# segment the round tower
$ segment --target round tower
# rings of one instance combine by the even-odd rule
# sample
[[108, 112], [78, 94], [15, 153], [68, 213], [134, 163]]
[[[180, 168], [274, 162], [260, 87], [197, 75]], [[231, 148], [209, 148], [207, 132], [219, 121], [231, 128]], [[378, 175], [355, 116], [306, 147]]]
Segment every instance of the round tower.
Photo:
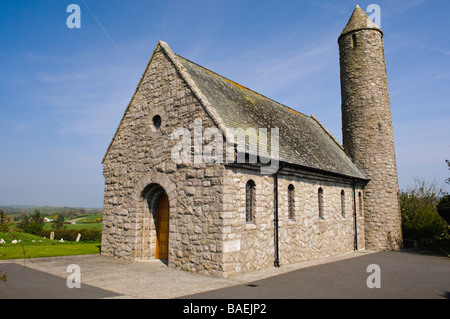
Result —
[[370, 180], [364, 189], [363, 200], [365, 223], [365, 248], [371, 250], [398, 249], [402, 246], [401, 220], [398, 196], [398, 184], [393, 131], [383, 41], [383, 32], [375, 23], [371, 21], [363, 10], [357, 6], [338, 40], [340, 55], [343, 145], [346, 152]]

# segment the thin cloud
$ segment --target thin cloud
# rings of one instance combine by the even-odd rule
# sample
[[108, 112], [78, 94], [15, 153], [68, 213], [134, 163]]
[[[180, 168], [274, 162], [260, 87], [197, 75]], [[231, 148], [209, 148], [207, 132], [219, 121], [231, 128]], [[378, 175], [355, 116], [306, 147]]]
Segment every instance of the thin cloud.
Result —
[[82, 0], [82, 1], [85, 5], [91, 14], [98, 24], [109, 40], [113, 45], [113, 46], [117, 48], [117, 46], [116, 44], [110, 35], [104, 27], [102, 23], [100, 21], [87, 4], [85, 0]]

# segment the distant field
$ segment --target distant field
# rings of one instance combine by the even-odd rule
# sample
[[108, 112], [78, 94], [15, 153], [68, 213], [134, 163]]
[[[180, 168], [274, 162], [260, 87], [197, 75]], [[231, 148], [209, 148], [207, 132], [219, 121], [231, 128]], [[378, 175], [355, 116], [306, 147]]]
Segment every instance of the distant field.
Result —
[[103, 214], [90, 214], [88, 215], [82, 216], [78, 216], [72, 221], [76, 221], [78, 223], [94, 223], [98, 221], [101, 221], [102, 215]]
[[[89, 229], [93, 228], [98, 229], [102, 229], [102, 223], [84, 223], [80, 222], [76, 224], [71, 224], [65, 223], [64, 225], [66, 229]], [[52, 223], [47, 223], [45, 224], [44, 225], [44, 229], [52, 229]]]
[[[98, 229], [102, 229], [102, 223], [86, 223], [84, 224], [64, 224], [65, 228], [68, 229], [89, 229], [93, 228]], [[49, 223], [44, 225], [44, 229], [52, 229], [52, 225]]]
[[[89, 215], [84, 215], [78, 216], [75, 218], [69, 220], [65, 220], [65, 221], [64, 225], [66, 229], [84, 229], [82, 228], [89, 229], [93, 228], [98, 229], [102, 229], [102, 221], [101, 223], [102, 214], [87, 214]], [[52, 229], [52, 227], [53, 223], [49, 222], [51, 223], [46, 223], [44, 224], [44, 228], [45, 230]], [[75, 221], [75, 224], [70, 223]]]

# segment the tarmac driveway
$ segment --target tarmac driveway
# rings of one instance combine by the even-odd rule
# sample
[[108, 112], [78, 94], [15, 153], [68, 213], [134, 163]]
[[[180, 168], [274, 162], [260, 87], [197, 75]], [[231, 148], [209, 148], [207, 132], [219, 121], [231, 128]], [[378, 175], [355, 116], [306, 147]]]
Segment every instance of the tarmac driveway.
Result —
[[[248, 298], [265, 299], [370, 299], [450, 299], [450, 258], [445, 256], [429, 255], [407, 252], [381, 252], [302, 269], [250, 283], [193, 295], [184, 298], [244, 299]], [[375, 279], [376, 271], [380, 275]]]
[[[14, 260], [0, 261], [0, 271], [9, 273], [7, 283], [0, 282], [0, 299], [51, 298], [62, 299], [133, 298], [164, 299], [177, 298], [252, 299], [267, 298], [294, 299], [307, 298], [312, 299], [335, 298], [359, 299], [394, 298], [419, 298], [423, 299], [450, 298], [450, 259], [446, 256], [420, 254], [406, 251], [398, 252], [382, 252], [374, 253], [362, 251], [339, 256], [258, 271], [230, 278], [216, 278], [169, 268], [160, 261], [144, 262], [136, 262], [113, 259], [95, 255], [44, 258], [25, 260]], [[72, 274], [67, 267], [72, 264], [79, 266], [81, 288], [68, 288], [67, 280]], [[380, 288], [369, 288], [366, 283], [371, 275], [372, 281], [380, 284]], [[368, 265], [379, 265], [378, 271], [368, 272]]]

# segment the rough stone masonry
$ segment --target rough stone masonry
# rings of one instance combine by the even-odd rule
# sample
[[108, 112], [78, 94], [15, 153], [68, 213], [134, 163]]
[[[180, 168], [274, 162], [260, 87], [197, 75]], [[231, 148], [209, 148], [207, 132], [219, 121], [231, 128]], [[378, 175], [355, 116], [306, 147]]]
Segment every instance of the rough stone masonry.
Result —
[[397, 249], [402, 246], [401, 219], [398, 198], [398, 183], [392, 122], [391, 117], [389, 93], [381, 29], [369, 19], [364, 11], [358, 6], [355, 10], [349, 22], [339, 38], [341, 75], [342, 117], [343, 143], [346, 152], [365, 173], [371, 180], [364, 188], [366, 249]]

